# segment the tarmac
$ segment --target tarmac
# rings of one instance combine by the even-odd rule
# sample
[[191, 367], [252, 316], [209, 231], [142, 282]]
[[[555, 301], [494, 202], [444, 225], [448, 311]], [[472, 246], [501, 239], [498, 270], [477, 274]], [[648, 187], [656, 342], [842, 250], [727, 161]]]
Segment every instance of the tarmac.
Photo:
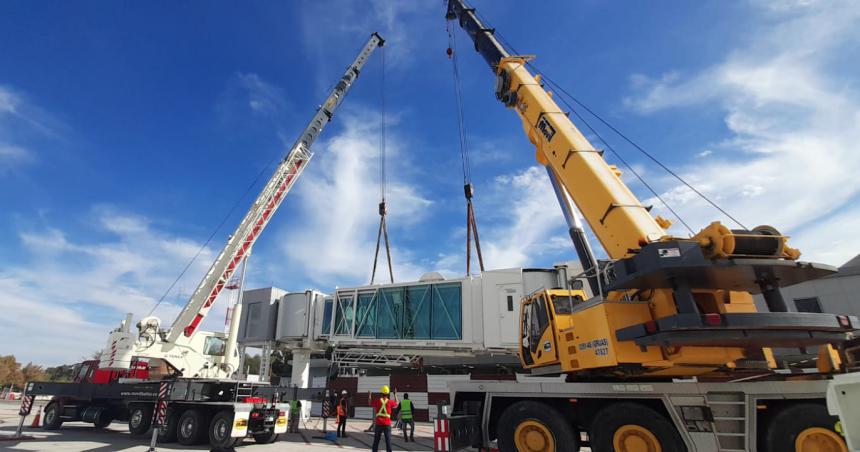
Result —
[[[14, 433], [19, 421], [18, 410], [20, 402], [0, 401], [0, 450], [19, 451], [94, 451], [98, 452], [131, 451], [148, 451], [150, 436], [130, 436], [125, 423], [116, 422], [102, 430], [95, 429], [92, 424], [77, 422], [66, 422], [59, 430], [51, 431], [29, 427], [41, 403], [37, 401], [31, 414], [26, 418], [22, 434], [33, 438], [22, 440], [9, 439]], [[322, 438], [322, 419], [313, 418], [301, 426], [301, 432], [297, 434], [283, 434], [278, 442], [266, 445], [258, 445], [250, 438], [237, 447], [237, 451], [257, 452], [276, 451], [295, 451], [370, 450], [373, 438], [371, 433], [362, 432], [370, 425], [370, 421], [361, 419], [350, 419], [347, 425], [348, 437], [332, 442]], [[433, 427], [431, 423], [416, 423], [415, 442], [404, 442], [401, 430], [393, 430], [392, 442], [392, 449], [398, 451], [433, 451]], [[177, 443], [157, 445], [157, 451], [169, 451], [192, 450], [209, 451], [208, 445], [182, 446]], [[328, 431], [333, 431], [335, 427], [333, 420], [328, 420]], [[381, 450], [385, 450], [383, 443]]]

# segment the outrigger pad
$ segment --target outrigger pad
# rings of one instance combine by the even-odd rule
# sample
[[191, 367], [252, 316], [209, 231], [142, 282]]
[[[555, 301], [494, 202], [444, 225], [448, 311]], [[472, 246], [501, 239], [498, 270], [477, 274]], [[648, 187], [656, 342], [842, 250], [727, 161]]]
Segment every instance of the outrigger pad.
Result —
[[704, 256], [701, 248], [697, 243], [689, 241], [669, 241], [652, 243], [642, 248], [638, 254], [632, 257], [618, 260], [612, 264], [613, 275], [607, 290], [662, 288], [674, 288], [678, 281], [684, 281], [689, 288], [734, 290], [761, 293], [760, 282], [766, 281], [775, 286], [782, 287], [835, 274], [837, 269], [829, 265], [772, 258], [731, 258], [709, 259]]

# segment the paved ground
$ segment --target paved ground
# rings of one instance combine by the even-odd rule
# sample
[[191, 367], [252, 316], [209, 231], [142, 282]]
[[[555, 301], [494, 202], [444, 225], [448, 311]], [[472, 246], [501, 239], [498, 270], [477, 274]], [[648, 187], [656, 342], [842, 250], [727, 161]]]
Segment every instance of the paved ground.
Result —
[[[28, 440], [10, 440], [5, 438], [14, 433], [18, 420], [17, 411], [20, 403], [4, 402], [0, 401], [0, 450], [21, 451], [94, 451], [101, 452], [124, 451], [147, 451], [149, 438], [133, 437], [129, 434], [125, 423], [115, 423], [103, 431], [95, 430], [90, 423], [64, 423], [60, 430], [51, 432], [45, 431], [40, 428], [24, 428], [24, 434], [34, 437]], [[319, 438], [322, 425], [320, 420], [314, 419], [302, 426], [302, 434], [282, 434], [281, 441], [268, 445], [255, 445], [251, 438], [236, 450], [244, 449], [248, 452], [283, 451], [301, 451], [306, 452], [330, 450], [369, 450], [373, 439], [371, 434], [360, 431], [370, 425], [368, 420], [355, 420], [348, 423], [349, 437], [334, 443]], [[402, 436], [393, 438], [393, 449], [399, 451], [433, 451], [433, 432], [432, 423], [418, 423], [416, 430], [416, 442], [404, 442]], [[175, 443], [167, 445], [171, 447], [158, 447], [158, 451], [199, 450], [209, 450], [207, 446], [185, 447]], [[36, 412], [34, 408], [33, 414], [26, 419], [25, 426], [29, 426]], [[329, 430], [334, 427], [329, 421]]]

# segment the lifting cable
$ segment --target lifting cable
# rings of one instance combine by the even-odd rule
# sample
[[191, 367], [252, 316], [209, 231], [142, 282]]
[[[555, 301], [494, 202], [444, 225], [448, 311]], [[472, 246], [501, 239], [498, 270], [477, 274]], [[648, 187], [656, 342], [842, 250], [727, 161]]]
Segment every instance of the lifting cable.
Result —
[[381, 105], [380, 134], [380, 152], [379, 171], [381, 200], [378, 206], [378, 211], [380, 216], [380, 220], [377, 237], [376, 247], [370, 284], [374, 284], [381, 242], [384, 237], [384, 242], [390, 279], [390, 283], [394, 283], [393, 271], [389, 239], [386, 220], [387, 211], [387, 207], [385, 195], [386, 191], [386, 170], [385, 166], [386, 160], [385, 90], [385, 47], [380, 47], [381, 63], [380, 103]]
[[474, 188], [471, 182], [471, 173], [468, 146], [465, 129], [462, 94], [455, 34], [451, 27], [451, 21], [446, 21], [446, 28], [448, 35], [448, 44], [447, 53], [449, 58], [452, 62], [454, 87], [457, 106], [458, 135], [463, 174], [464, 192], [466, 200], [467, 215], [466, 246], [466, 271], [467, 276], [471, 274], [471, 242], [474, 237], [476, 254], [478, 259], [480, 270], [484, 272], [484, 264], [480, 244], [478, 229], [472, 199], [474, 192]]
[[175, 286], [186, 273], [215, 236], [232, 216], [240, 204], [248, 195], [277, 160], [281, 154], [278, 153], [273, 155], [272, 159], [264, 166], [261, 169], [253, 181], [248, 186], [242, 195], [238, 197], [227, 213], [196, 252], [189, 260], [183, 269], [168, 287], [146, 316], [151, 316], [159, 305], [163, 302]]
[[[567, 108], [571, 110], [586, 126], [619, 160], [685, 227], [691, 234], [695, 234], [692, 229], [680, 216], [633, 168], [621, 156], [564, 98], [565, 95], [574, 103], [578, 105], [617, 135], [674, 178], [679, 181], [690, 190], [743, 229], [748, 229], [746, 226], [711, 199], [637, 143], [627, 136], [588, 106], [570, 93], [530, 61], [525, 64], [536, 73], [541, 74], [542, 80], [547, 81], [549, 85], [562, 94], [560, 98]], [[494, 31], [494, 35], [514, 54], [519, 54], [498, 31]], [[489, 23], [481, 16], [482, 20], [485, 24]]]

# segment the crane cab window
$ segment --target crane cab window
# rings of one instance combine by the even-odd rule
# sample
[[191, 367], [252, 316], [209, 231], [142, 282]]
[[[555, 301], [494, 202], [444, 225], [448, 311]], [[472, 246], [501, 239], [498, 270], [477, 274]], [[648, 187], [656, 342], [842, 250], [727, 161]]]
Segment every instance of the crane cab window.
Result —
[[579, 295], [552, 295], [551, 298], [555, 313], [560, 315], [572, 313], [575, 306], [583, 301], [583, 298]]
[[226, 346], [226, 341], [224, 338], [215, 336], [210, 336], [205, 338], [203, 354], [211, 356], [223, 356], [225, 352]]
[[533, 299], [529, 305], [529, 344], [532, 352], [536, 352], [538, 348], [541, 338], [549, 325], [549, 317], [546, 305], [545, 298], [542, 296]]

